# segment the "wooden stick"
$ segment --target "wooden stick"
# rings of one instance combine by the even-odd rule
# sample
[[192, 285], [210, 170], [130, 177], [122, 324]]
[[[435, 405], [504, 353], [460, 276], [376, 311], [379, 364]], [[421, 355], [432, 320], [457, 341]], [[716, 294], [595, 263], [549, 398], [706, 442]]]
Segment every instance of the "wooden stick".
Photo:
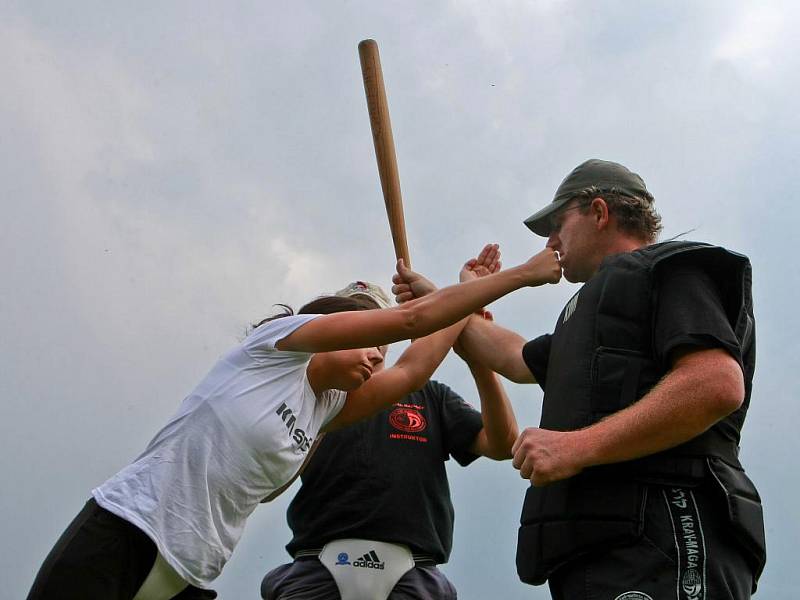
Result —
[[407, 266], [411, 266], [405, 226], [403, 207], [397, 163], [386, 94], [377, 43], [371, 39], [360, 41], [358, 47], [377, 162], [384, 199], [391, 232], [396, 258], [402, 258]]

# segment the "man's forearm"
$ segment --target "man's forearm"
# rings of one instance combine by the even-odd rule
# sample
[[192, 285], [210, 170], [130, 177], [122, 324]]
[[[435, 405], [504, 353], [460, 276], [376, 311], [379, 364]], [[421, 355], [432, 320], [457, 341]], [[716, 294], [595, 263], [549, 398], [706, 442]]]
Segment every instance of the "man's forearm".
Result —
[[514, 332], [504, 328], [491, 321], [473, 316], [460, 335], [459, 342], [470, 362], [482, 365], [516, 383], [535, 383], [535, 379], [525, 364], [522, 357], [522, 348], [525, 343], [524, 338]]
[[737, 362], [722, 349], [693, 351], [676, 361], [672, 369], [655, 388], [634, 404], [582, 430], [562, 432], [536, 428], [525, 428], [512, 449], [514, 456], [513, 463], [523, 477], [540, 486], [574, 476], [587, 467], [626, 461], [650, 455], [674, 447], [699, 435], [740, 406], [744, 396], [743, 374]]
[[679, 362], [648, 394], [631, 406], [585, 429], [574, 432], [578, 455], [585, 457], [586, 466], [620, 462], [645, 456], [674, 447], [701, 434], [723, 418], [738, 408], [744, 396], [744, 384], [741, 370], [738, 365], [725, 351], [717, 349], [701, 351]]

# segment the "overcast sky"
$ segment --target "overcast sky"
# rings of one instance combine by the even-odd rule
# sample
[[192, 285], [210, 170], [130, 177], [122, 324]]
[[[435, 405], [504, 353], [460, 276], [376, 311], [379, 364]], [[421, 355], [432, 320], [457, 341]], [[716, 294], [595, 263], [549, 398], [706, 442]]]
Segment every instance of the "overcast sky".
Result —
[[[671, 1], [227, 2], [5, 2], [0, 3], [0, 264], [2, 269], [0, 387], [3, 492], [0, 496], [0, 598], [23, 598], [44, 556], [96, 486], [134, 458], [220, 354], [240, 339], [248, 322], [266, 315], [277, 301], [296, 305], [359, 278], [389, 286], [394, 261], [375, 163], [356, 46], [368, 36], [378, 40], [389, 98], [414, 266], [441, 284], [454, 281], [460, 264], [487, 242], [500, 242], [507, 266], [522, 261], [544, 245], [521, 221], [550, 200], [559, 182], [576, 164], [593, 157], [620, 161], [643, 176], [665, 221], [664, 239], [693, 228], [690, 236], [747, 253], [753, 262], [759, 357], [752, 407], [743, 434], [742, 460], [764, 497], [770, 557], [758, 598], [793, 598], [800, 584], [797, 562], [798, 424], [797, 230], [798, 226], [800, 11], [793, 2]], [[547, 590], [519, 584], [513, 567], [516, 532], [525, 484], [509, 464], [481, 459], [466, 470], [449, 464], [456, 513], [455, 550], [445, 570], [466, 600], [548, 598]], [[285, 511], [291, 494], [259, 508], [216, 587], [224, 600], [256, 598], [263, 573], [287, 559]], [[549, 330], [575, 286], [565, 284], [517, 292], [492, 306], [496, 320], [530, 338]], [[538, 424], [541, 394], [537, 386], [506, 385], [522, 427]], [[477, 404], [468, 371], [452, 356], [435, 376]]]

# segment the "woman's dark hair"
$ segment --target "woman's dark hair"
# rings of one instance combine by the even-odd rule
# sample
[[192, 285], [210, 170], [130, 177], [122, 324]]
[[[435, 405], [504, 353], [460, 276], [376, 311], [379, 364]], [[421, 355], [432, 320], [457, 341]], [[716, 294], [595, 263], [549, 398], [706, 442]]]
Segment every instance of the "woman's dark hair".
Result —
[[[330, 314], [340, 312], [377, 309], [380, 308], [376, 302], [367, 296], [363, 295], [350, 296], [352, 297], [330, 296], [322, 296], [311, 301], [301, 307], [296, 314]], [[252, 325], [252, 329], [255, 329], [263, 324], [273, 320], [293, 315], [295, 314], [292, 308], [285, 304], [277, 304], [273, 306], [282, 307], [283, 312], [266, 318]]]

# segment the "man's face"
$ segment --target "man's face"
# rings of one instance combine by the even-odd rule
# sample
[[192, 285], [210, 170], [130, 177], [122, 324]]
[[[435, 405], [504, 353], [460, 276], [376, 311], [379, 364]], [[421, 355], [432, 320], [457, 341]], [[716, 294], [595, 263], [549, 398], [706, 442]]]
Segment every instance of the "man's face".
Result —
[[597, 236], [596, 222], [591, 208], [581, 210], [577, 200], [573, 200], [551, 217], [551, 232], [546, 245], [559, 253], [559, 258], [564, 277], [571, 282], [585, 282], [593, 275], [596, 268], [595, 258], [596, 234]]

